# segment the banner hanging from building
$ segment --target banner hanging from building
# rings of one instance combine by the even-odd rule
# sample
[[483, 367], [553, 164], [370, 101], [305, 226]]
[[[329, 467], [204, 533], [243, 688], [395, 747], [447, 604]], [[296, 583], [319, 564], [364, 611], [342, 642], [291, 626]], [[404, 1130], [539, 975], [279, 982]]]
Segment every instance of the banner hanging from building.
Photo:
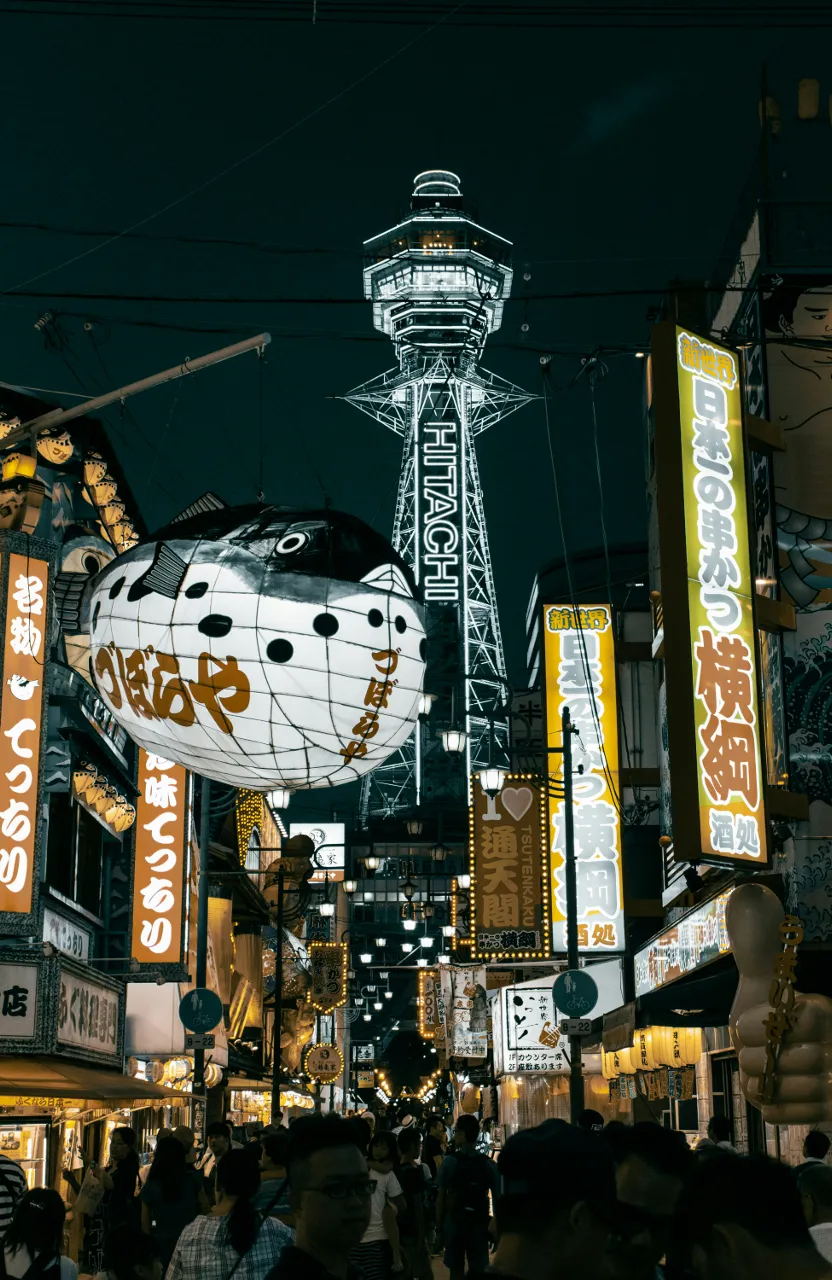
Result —
[[[581, 951], [610, 952], [625, 949], [622, 882], [618, 728], [615, 648], [611, 605], [595, 604], [574, 608], [568, 605], [544, 605], [544, 664], [547, 747], [562, 747], [561, 716], [567, 706], [577, 732], [573, 737], [573, 812], [577, 886], [578, 944]], [[559, 952], [566, 951], [565, 801], [549, 795], [552, 889], [553, 949]], [[562, 755], [550, 751], [546, 757], [550, 784], [563, 786]]]
[[26, 914], [32, 911], [38, 813], [38, 795], [44, 683], [46, 674], [49, 567], [47, 561], [12, 552], [8, 558], [8, 580], [5, 615], [5, 636], [0, 707], [0, 912]]
[[543, 959], [551, 955], [546, 808], [541, 790], [531, 774], [508, 774], [499, 795], [487, 796], [475, 775], [471, 780], [472, 801], [469, 810], [469, 853], [471, 880], [471, 954], [473, 959]]
[[758, 670], [753, 605], [755, 582], [751, 568], [739, 363], [736, 354], [671, 324], [655, 326], [652, 337], [656, 460], [669, 750], [673, 781], [671, 797], [674, 857], [681, 860], [768, 865], [764, 772], [759, 717]]
[[188, 799], [188, 775], [183, 766], [147, 752], [142, 747], [139, 751], [139, 770], [133, 886], [132, 957], [142, 964], [182, 964], [182, 959], [187, 873], [186, 838]]
[[327, 1014], [347, 1003], [347, 989], [348, 954], [346, 943], [311, 942], [308, 947], [311, 969], [310, 1004], [319, 1012]]
[[445, 1036], [444, 1049], [449, 1057], [486, 1057], [488, 1046], [488, 1010], [485, 983], [485, 967], [480, 965], [454, 967], [442, 965], [439, 969], [440, 994], [443, 1010]]

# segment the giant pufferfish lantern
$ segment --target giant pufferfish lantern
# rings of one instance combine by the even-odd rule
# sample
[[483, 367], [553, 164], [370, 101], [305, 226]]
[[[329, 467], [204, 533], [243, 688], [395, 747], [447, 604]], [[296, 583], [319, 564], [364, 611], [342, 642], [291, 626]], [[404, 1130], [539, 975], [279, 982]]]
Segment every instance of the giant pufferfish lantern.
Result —
[[263, 790], [281, 786], [297, 789], [333, 786], [359, 778], [379, 765], [407, 740], [416, 722], [425, 666], [424, 623], [411, 570], [385, 538], [354, 516], [333, 511], [297, 511], [262, 504], [207, 512], [171, 523], [150, 540], [122, 554], [92, 580], [88, 599], [93, 675], [101, 696], [130, 737], [151, 753], [228, 785]]

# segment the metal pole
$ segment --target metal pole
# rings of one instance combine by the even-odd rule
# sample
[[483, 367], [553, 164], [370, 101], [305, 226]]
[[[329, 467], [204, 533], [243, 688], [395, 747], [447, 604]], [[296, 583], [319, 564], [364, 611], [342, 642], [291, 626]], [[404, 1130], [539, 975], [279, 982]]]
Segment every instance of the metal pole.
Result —
[[[315, 1112], [320, 1114], [322, 1109], [322, 1099], [323, 1083], [318, 1079], [315, 1083]], [[315, 1021], [316, 1031], [316, 1043], [321, 1043], [321, 1016], [318, 1014]]]
[[[569, 709], [565, 707], [562, 714], [562, 733], [565, 833], [565, 868], [567, 923], [567, 965], [569, 970], [579, 969], [577, 891], [574, 837], [572, 752], [571, 744], [573, 731]], [[585, 1106], [582, 1067], [582, 1042], [579, 1036], [570, 1036], [570, 1120], [574, 1125]]]
[[3, 441], [4, 448], [23, 439], [35, 429], [56, 426], [98, 410], [132, 395], [211, 366], [251, 350], [260, 349], [272, 341], [269, 333], [262, 333], [254, 337], [231, 345], [193, 360], [186, 359], [183, 363], [67, 409], [57, 408], [26, 422], [10, 431]]
[[[201, 802], [199, 842], [199, 863], [197, 917], [196, 972], [196, 987], [205, 988], [207, 979], [209, 871], [210, 810], [211, 780], [203, 776], [201, 783]], [[191, 1096], [204, 1095], [205, 1049], [194, 1049], [194, 1072]]]
[[277, 1117], [280, 1111], [281, 1051], [283, 963], [284, 872], [281, 866], [277, 872], [277, 886], [278, 890], [276, 931], [277, 935], [275, 967], [272, 1082], [272, 1101], [271, 1120], [273, 1124], [277, 1124]]

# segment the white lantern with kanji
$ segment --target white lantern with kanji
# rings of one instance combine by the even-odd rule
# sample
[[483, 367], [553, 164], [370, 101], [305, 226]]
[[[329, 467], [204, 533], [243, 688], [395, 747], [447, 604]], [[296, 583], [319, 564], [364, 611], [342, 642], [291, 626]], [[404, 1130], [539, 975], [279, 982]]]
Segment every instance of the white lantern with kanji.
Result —
[[357, 779], [385, 761], [410, 735], [417, 720], [425, 665], [424, 617], [410, 569], [385, 538], [354, 517], [332, 511], [299, 512], [257, 504], [246, 508], [214, 510], [171, 524], [154, 538], [117, 557], [92, 582], [88, 599], [93, 671], [98, 690], [122, 727], [147, 751], [225, 784], [261, 790], [331, 786]]

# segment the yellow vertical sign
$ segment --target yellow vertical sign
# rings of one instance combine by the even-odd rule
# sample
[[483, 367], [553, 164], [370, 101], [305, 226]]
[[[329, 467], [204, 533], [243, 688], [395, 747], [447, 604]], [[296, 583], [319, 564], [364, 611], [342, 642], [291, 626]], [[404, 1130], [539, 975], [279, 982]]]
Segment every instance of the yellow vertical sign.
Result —
[[[688, 598], [688, 630], [693, 689], [693, 717], [696, 742], [699, 834], [702, 855], [759, 863], [768, 861], [753, 608], [754, 583], [750, 561], [740, 381], [737, 356], [677, 327], [676, 348]], [[665, 613], [666, 636], [675, 621]], [[664, 501], [675, 501], [675, 495], [668, 494]]]
[[[612, 611], [608, 604], [579, 606], [544, 605], [544, 653], [546, 696], [547, 747], [561, 747], [561, 716], [566, 706], [578, 732], [573, 741], [573, 767], [583, 766], [582, 772], [573, 774], [573, 805], [578, 911], [578, 945], [582, 951], [609, 952], [625, 949], [622, 884], [616, 671]], [[566, 951], [565, 817], [563, 799], [549, 798], [552, 893], [553, 950]], [[562, 782], [562, 755], [550, 752], [547, 756], [550, 781]]]

